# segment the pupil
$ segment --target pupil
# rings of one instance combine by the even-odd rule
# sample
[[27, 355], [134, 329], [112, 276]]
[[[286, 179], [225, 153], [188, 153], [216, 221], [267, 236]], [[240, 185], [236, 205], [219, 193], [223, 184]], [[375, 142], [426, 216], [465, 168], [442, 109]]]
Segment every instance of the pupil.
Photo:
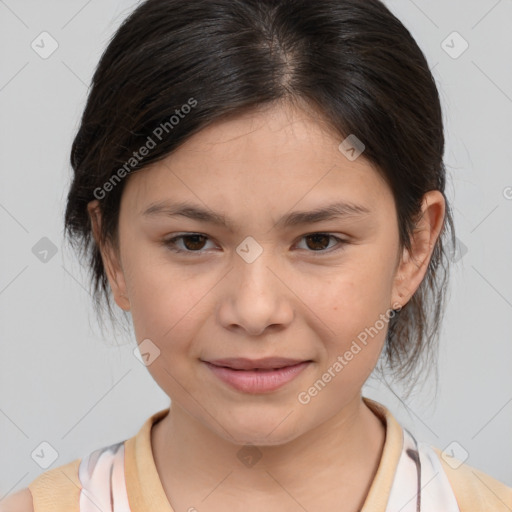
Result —
[[[204, 244], [204, 239], [202, 245], [201, 242], [198, 242], [198, 239], [202, 238], [203, 240], [205, 236], [199, 235], [190, 235], [184, 238], [184, 243], [188, 250], [196, 250], [201, 249]], [[192, 244], [189, 243], [192, 238], [193, 240]], [[199, 243], [199, 247], [195, 244]]]
[[[328, 241], [327, 242], [327, 246], [328, 244], [328, 242], [329, 236], [324, 234], [318, 234], [314, 235], [311, 235], [307, 237], [307, 238], [311, 240], [318, 241], [318, 239], [323, 239], [324, 242]], [[310, 246], [310, 244], [309, 243], [308, 246], [310, 248], [314, 248]], [[320, 249], [324, 248], [326, 247], [322, 247]], [[326, 245], [324, 244], [319, 244], [322, 245]]]

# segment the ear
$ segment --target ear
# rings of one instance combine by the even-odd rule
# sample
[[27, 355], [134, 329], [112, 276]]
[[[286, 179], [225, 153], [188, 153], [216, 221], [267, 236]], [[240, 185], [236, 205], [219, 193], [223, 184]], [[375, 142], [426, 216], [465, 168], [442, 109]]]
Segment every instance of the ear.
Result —
[[127, 294], [127, 289], [123, 270], [119, 254], [112, 245], [110, 241], [103, 241], [100, 236], [101, 230], [101, 211], [98, 199], [89, 202], [87, 207], [91, 222], [94, 239], [100, 251], [104, 267], [116, 304], [122, 309], [126, 311], [130, 311], [130, 303]]
[[419, 219], [411, 236], [411, 249], [410, 253], [405, 247], [397, 269], [393, 287], [392, 300], [393, 308], [397, 310], [397, 303], [403, 308], [419, 287], [425, 275], [437, 240], [440, 234], [443, 224], [445, 213], [445, 202], [443, 194], [437, 190], [431, 190], [424, 195]]

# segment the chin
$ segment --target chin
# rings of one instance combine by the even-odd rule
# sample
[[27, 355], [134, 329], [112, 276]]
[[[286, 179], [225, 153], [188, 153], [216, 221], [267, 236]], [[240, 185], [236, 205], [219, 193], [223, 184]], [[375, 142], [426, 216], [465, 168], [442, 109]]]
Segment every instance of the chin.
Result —
[[232, 418], [230, 421], [228, 430], [232, 437], [226, 437], [226, 432], [222, 431], [218, 433], [228, 441], [241, 445], [268, 446], [279, 446], [291, 441], [301, 434], [293, 429], [292, 425], [282, 420], [286, 417], [286, 413], [277, 419], [270, 418], [266, 419], [259, 418], [252, 421], [248, 418], [238, 421]]

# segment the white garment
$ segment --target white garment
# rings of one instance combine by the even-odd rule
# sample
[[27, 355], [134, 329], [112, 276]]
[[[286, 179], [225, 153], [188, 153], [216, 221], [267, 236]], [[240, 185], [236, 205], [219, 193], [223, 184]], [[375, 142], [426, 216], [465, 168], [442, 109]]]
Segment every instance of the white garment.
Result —
[[409, 431], [402, 429], [404, 434], [403, 446], [385, 512], [460, 512], [456, 499], [445, 472], [437, 455], [431, 447], [423, 443], [418, 443]]
[[82, 488], [80, 494], [79, 508], [80, 512], [131, 512], [126, 489], [124, 466], [124, 441], [96, 450], [82, 459], [79, 466], [78, 475]]

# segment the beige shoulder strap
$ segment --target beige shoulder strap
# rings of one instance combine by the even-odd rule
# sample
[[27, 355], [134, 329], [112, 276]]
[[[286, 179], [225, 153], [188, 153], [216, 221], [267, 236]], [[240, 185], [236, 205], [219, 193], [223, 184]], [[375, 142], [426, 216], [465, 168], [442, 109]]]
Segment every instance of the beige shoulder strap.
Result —
[[444, 456], [438, 448], [434, 448], [439, 458], [457, 498], [461, 512], [477, 512], [491, 510], [494, 512], [510, 512], [512, 509], [512, 489], [501, 482], [486, 474], [466, 464], [463, 464], [455, 459]]
[[33, 498], [34, 512], [79, 512], [79, 498], [81, 489], [81, 485], [78, 476], [78, 470], [81, 459], [77, 459], [69, 463], [47, 471], [35, 478], [28, 486]]

